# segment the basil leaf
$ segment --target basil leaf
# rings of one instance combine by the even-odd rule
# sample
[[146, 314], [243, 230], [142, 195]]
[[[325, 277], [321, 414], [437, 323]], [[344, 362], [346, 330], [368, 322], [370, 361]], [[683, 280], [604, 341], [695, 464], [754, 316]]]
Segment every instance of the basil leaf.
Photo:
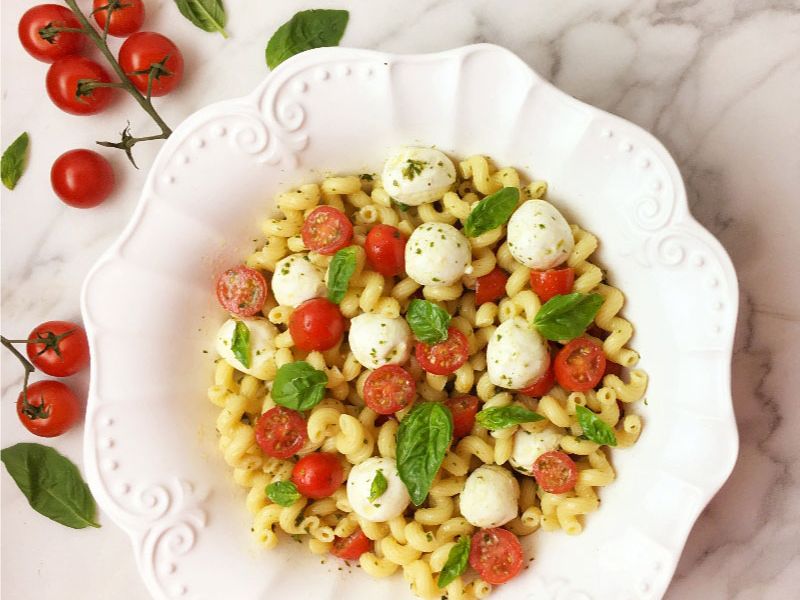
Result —
[[41, 514], [63, 525], [76, 529], [88, 527], [101, 527], [94, 520], [96, 509], [95, 502], [77, 467], [68, 459], [50, 447], [35, 443], [19, 443], [0, 451], [0, 458], [11, 476], [27, 499], [31, 507]]
[[614, 430], [606, 423], [599, 418], [595, 413], [583, 406], [577, 404], [576, 409], [576, 414], [578, 422], [581, 427], [586, 438], [601, 445], [616, 446], [617, 442]]
[[302, 411], [311, 409], [321, 401], [324, 395], [327, 378], [325, 373], [315, 369], [308, 363], [303, 360], [285, 364], [278, 369], [272, 388], [272, 397], [275, 403], [295, 410]]
[[427, 496], [433, 480], [443, 461], [452, 439], [453, 427], [452, 414], [442, 404], [431, 402], [416, 405], [401, 422], [397, 434], [397, 442], [396, 457], [399, 476], [407, 488], [414, 506], [420, 506]]
[[501, 226], [507, 222], [517, 207], [519, 199], [519, 189], [515, 187], [505, 187], [482, 199], [470, 213], [464, 225], [464, 232], [467, 237], [476, 237], [486, 232]]
[[221, 0], [174, 0], [177, 6], [182, 15], [197, 27], [207, 32], [218, 32], [225, 38], [229, 37], [224, 29], [227, 18], [224, 7]]
[[380, 468], [378, 469], [370, 487], [370, 494], [368, 498], [369, 502], [372, 502], [384, 494], [388, 487], [388, 483]]
[[290, 481], [278, 481], [272, 483], [267, 486], [265, 491], [268, 498], [274, 503], [284, 507], [289, 507], [302, 497], [294, 484]]
[[556, 295], [545, 303], [536, 314], [533, 324], [540, 334], [546, 339], [556, 341], [568, 341], [580, 336], [593, 320], [603, 302], [603, 297], [598, 294], [590, 294], [572, 293], [564, 295]]
[[13, 190], [24, 172], [26, 165], [26, 152], [28, 147], [29, 139], [27, 132], [23, 132], [15, 141], [11, 143], [3, 153], [0, 162], [0, 167], [2, 182], [7, 189]]
[[320, 47], [337, 46], [342, 37], [349, 19], [349, 12], [345, 10], [313, 9], [298, 12], [288, 21], [279, 27], [269, 41], [266, 50], [266, 62], [271, 70], [290, 57], [307, 50]]
[[231, 341], [231, 349], [234, 356], [245, 368], [249, 368], [251, 359], [250, 344], [250, 331], [245, 323], [241, 321], [236, 321], [235, 327]]
[[335, 254], [330, 263], [328, 269], [328, 279], [327, 283], [328, 291], [327, 296], [328, 300], [336, 304], [340, 303], [344, 297], [349, 286], [349, 282], [356, 268], [357, 262], [357, 250], [355, 246], [350, 246], [340, 250]]
[[415, 336], [421, 341], [430, 344], [440, 343], [448, 338], [448, 328], [451, 318], [446, 311], [430, 301], [414, 299], [409, 304], [406, 315], [406, 319]]
[[410, 209], [410, 205], [408, 205], [392, 199], [391, 204], [396, 208], [402, 212], [406, 212]]
[[470, 550], [470, 536], [462, 536], [458, 542], [450, 549], [447, 560], [438, 577], [437, 584], [438, 588], [443, 588], [450, 584], [454, 579], [464, 573], [467, 567]]
[[503, 407], [495, 407], [484, 409], [477, 413], [476, 418], [477, 423], [487, 429], [494, 430], [507, 428], [518, 424], [538, 421], [544, 418], [537, 413], [517, 405], [510, 405]]

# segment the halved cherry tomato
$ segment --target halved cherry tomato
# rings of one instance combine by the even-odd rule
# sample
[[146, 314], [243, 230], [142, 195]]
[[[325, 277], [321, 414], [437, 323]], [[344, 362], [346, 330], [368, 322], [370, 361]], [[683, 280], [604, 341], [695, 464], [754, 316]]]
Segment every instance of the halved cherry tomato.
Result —
[[496, 300], [505, 296], [505, 287], [509, 276], [500, 268], [497, 267], [488, 274], [477, 278], [475, 287], [476, 299], [475, 301], [477, 305]]
[[470, 547], [469, 563], [478, 573], [483, 580], [493, 585], [497, 585], [507, 582], [518, 574], [522, 568], [523, 554], [521, 545], [517, 537], [512, 533], [502, 528], [492, 528], [490, 529], [481, 529], [473, 534]]
[[78, 208], [90, 208], [101, 204], [113, 191], [115, 183], [114, 172], [109, 162], [100, 154], [94, 151], [86, 149], [75, 149], [66, 152], [59, 156], [53, 164], [50, 173], [51, 185], [57, 196], [67, 205]]
[[93, 0], [93, 15], [97, 24], [101, 29], [105, 28], [110, 6], [115, 5], [115, 9], [111, 13], [110, 22], [108, 26], [108, 34], [117, 37], [125, 37], [139, 30], [144, 22], [145, 10], [142, 0]]
[[304, 222], [301, 233], [304, 244], [309, 249], [325, 255], [332, 255], [349, 244], [353, 236], [353, 227], [346, 215], [338, 209], [328, 206], [320, 206], [311, 212]]
[[304, 302], [292, 312], [289, 321], [289, 332], [297, 348], [304, 351], [323, 351], [334, 347], [343, 336], [345, 325], [345, 320], [338, 306], [324, 298], [314, 298]]
[[229, 269], [220, 275], [217, 281], [216, 288], [217, 298], [224, 309], [235, 315], [243, 317], [250, 317], [258, 313], [263, 307], [267, 297], [268, 291], [267, 283], [263, 275], [258, 271], [244, 265], [240, 265]]
[[529, 386], [520, 390], [522, 394], [533, 397], [540, 397], [545, 395], [552, 389], [555, 379], [554, 365], [551, 359], [545, 372], [535, 381]]
[[30, 432], [40, 437], [54, 437], [60, 435], [69, 429], [76, 421], [80, 413], [80, 407], [77, 398], [70, 388], [61, 382], [49, 380], [35, 382], [27, 387], [27, 400], [22, 392], [19, 396], [16, 406], [19, 419]]
[[137, 32], [127, 38], [120, 48], [118, 57], [119, 63], [131, 82], [142, 92], [146, 93], [148, 88], [149, 71], [153, 68], [152, 88], [151, 93], [153, 97], [166, 95], [176, 88], [182, 79], [184, 68], [184, 59], [179, 49], [170, 39], [158, 33], [152, 32]]
[[47, 321], [38, 326], [29, 334], [26, 349], [27, 354], [32, 363], [46, 374], [57, 377], [63, 377], [72, 375], [84, 369], [89, 363], [89, 348], [86, 334], [83, 328], [75, 323], [64, 321]]
[[359, 527], [354, 533], [347, 537], [336, 537], [333, 542], [331, 554], [345, 560], [358, 560], [362, 554], [371, 550], [372, 546], [372, 542], [363, 532]]
[[534, 477], [545, 492], [557, 494], [568, 492], [574, 488], [577, 481], [578, 473], [577, 466], [569, 456], [563, 452], [554, 450], [542, 454], [537, 458], [532, 467]]
[[448, 331], [448, 336], [445, 341], [432, 345], [421, 342], [417, 343], [415, 351], [416, 358], [420, 365], [425, 371], [438, 375], [448, 375], [454, 372], [467, 361], [469, 354], [469, 349], [466, 337], [457, 329], [450, 327]]
[[546, 302], [554, 296], [564, 294], [569, 294], [572, 290], [574, 279], [574, 270], [570, 267], [559, 269], [551, 269], [544, 271], [531, 270], [530, 275], [531, 288], [537, 295], [542, 303]]
[[363, 392], [365, 404], [376, 413], [383, 415], [392, 414], [404, 408], [413, 402], [416, 390], [416, 384], [414, 378], [403, 368], [397, 365], [384, 365], [373, 371], [366, 379]]
[[300, 450], [307, 441], [307, 425], [305, 420], [299, 412], [282, 406], [276, 406], [262, 414], [256, 423], [255, 430], [256, 441], [265, 454], [275, 458], [286, 459]]
[[112, 101], [116, 89], [108, 87], [86, 88], [93, 82], [109, 83], [111, 79], [105, 69], [96, 62], [80, 56], [69, 55], [57, 60], [50, 66], [46, 75], [46, 87], [48, 95], [54, 104], [62, 110], [68, 113], [78, 115], [89, 115], [98, 113], [105, 109]]
[[580, 337], [571, 341], [560, 350], [556, 357], [555, 364], [555, 375], [558, 382], [562, 387], [570, 391], [582, 392], [587, 391], [595, 387], [601, 379], [605, 371], [606, 365], [606, 358], [600, 345], [586, 337]]
[[475, 417], [478, 411], [479, 400], [476, 396], [468, 395], [450, 398], [443, 404], [449, 408], [452, 414], [454, 427], [453, 432], [454, 439], [469, 435], [475, 422]]
[[396, 276], [403, 272], [405, 267], [405, 260], [404, 256], [407, 239], [397, 228], [389, 225], [378, 224], [371, 229], [366, 237], [365, 250], [367, 260], [372, 269], [387, 277]]
[[78, 32], [54, 32], [54, 28], [69, 28], [80, 29], [81, 25], [73, 14], [67, 7], [54, 4], [45, 4], [32, 7], [23, 14], [18, 26], [18, 33], [21, 44], [29, 54], [38, 60], [49, 63], [65, 56], [79, 53], [84, 47], [86, 40], [86, 36]]
[[332, 495], [344, 481], [344, 470], [337, 456], [331, 453], [316, 452], [302, 457], [295, 465], [293, 469], [291, 479], [300, 493], [308, 498], [319, 499]]

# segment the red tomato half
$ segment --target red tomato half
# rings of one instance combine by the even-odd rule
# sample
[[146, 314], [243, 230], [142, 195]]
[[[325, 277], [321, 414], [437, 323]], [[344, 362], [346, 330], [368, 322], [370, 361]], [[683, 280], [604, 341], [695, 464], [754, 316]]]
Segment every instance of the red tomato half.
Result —
[[333, 542], [331, 554], [345, 560], [358, 560], [362, 554], [371, 550], [372, 546], [372, 541], [365, 535], [361, 529], [357, 529], [354, 533], [347, 537], [336, 537]]
[[482, 529], [473, 534], [470, 548], [469, 563], [478, 573], [482, 579], [493, 585], [497, 585], [507, 582], [519, 573], [522, 567], [523, 553], [521, 545], [517, 537], [512, 533], [502, 528], [492, 528], [490, 529]]
[[574, 271], [570, 266], [562, 269], [551, 269], [544, 271], [531, 270], [530, 275], [531, 288], [537, 295], [543, 304], [553, 297], [557, 295], [568, 294], [572, 291], [574, 280]]
[[297, 348], [304, 351], [327, 350], [333, 347], [341, 340], [345, 326], [345, 320], [338, 306], [324, 298], [314, 298], [304, 302], [292, 312], [289, 321], [289, 331]]
[[76, 208], [89, 208], [99, 205], [112, 193], [115, 183], [115, 175], [110, 163], [99, 153], [86, 149], [74, 149], [66, 152], [57, 158], [51, 168], [50, 178], [52, 187], [57, 196], [65, 203]]
[[535, 381], [529, 386], [520, 390], [522, 394], [533, 397], [540, 397], [546, 395], [552, 388], [555, 380], [554, 361], [551, 360], [545, 372]]
[[38, 60], [49, 63], [65, 56], [79, 53], [85, 45], [86, 39], [84, 34], [76, 32], [52, 32], [51, 28], [74, 28], [79, 29], [81, 25], [70, 10], [64, 6], [52, 4], [45, 4], [32, 7], [22, 15], [18, 27], [18, 33], [21, 44], [29, 54]]
[[78, 88], [80, 81], [85, 86], [87, 81], [93, 81], [107, 83], [112, 81], [104, 68], [96, 62], [83, 57], [70, 55], [56, 60], [50, 67], [46, 76], [46, 87], [48, 95], [54, 104], [62, 110], [68, 113], [78, 115], [89, 115], [98, 113], [105, 109], [112, 101], [115, 90], [109, 87], [101, 87], [88, 90]]
[[80, 407], [77, 398], [70, 388], [61, 382], [50, 380], [35, 382], [27, 387], [27, 403], [23, 398], [22, 392], [18, 397], [16, 406], [19, 419], [30, 432], [40, 437], [54, 437], [60, 435], [69, 429], [78, 419], [80, 412]]
[[308, 498], [317, 499], [328, 497], [334, 493], [344, 481], [344, 473], [342, 465], [336, 455], [331, 453], [316, 452], [300, 458], [293, 468], [291, 479], [300, 493]]
[[571, 341], [560, 350], [556, 357], [555, 364], [555, 375], [558, 382], [562, 387], [570, 391], [585, 392], [595, 387], [601, 379], [605, 371], [606, 361], [602, 346], [587, 338], [581, 337]]
[[378, 224], [371, 229], [366, 237], [365, 250], [367, 260], [372, 269], [387, 277], [399, 275], [405, 270], [405, 260], [404, 256], [407, 239], [397, 228], [389, 225]]
[[475, 418], [478, 411], [479, 404], [479, 400], [476, 396], [468, 395], [448, 399], [445, 404], [450, 410], [452, 414], [454, 427], [453, 432], [454, 438], [459, 438], [468, 435], [471, 431], [475, 422]]
[[346, 215], [338, 209], [328, 206], [319, 206], [310, 213], [304, 222], [301, 233], [304, 244], [309, 249], [325, 255], [332, 255], [349, 244], [353, 236], [353, 227]]
[[425, 371], [438, 375], [448, 375], [454, 372], [467, 361], [469, 354], [469, 347], [466, 337], [456, 329], [451, 326], [448, 330], [448, 336], [445, 341], [432, 345], [421, 342], [417, 343], [415, 351], [416, 358], [420, 365]]
[[[125, 37], [139, 30], [144, 22], [145, 14], [144, 3], [140, 0], [117, 0], [118, 7], [111, 13], [110, 22], [108, 26], [108, 33], [113, 36], [120, 37]], [[109, 5], [113, 4], [114, 0], [93, 0], [93, 15], [96, 22], [101, 29], [105, 28], [109, 11], [108, 9]]]
[[258, 444], [265, 454], [275, 458], [285, 459], [293, 455], [303, 447], [307, 440], [307, 425], [305, 420], [299, 412], [281, 406], [276, 406], [262, 414], [255, 425], [255, 436]]
[[577, 481], [578, 473], [577, 467], [572, 459], [562, 451], [550, 451], [540, 455], [532, 466], [533, 476], [545, 492], [557, 494], [568, 492], [574, 488]]
[[501, 269], [496, 267], [488, 274], [477, 278], [475, 290], [476, 296], [476, 304], [478, 305], [502, 298], [505, 294], [505, 287], [509, 276]]
[[89, 349], [86, 334], [83, 328], [75, 323], [64, 321], [48, 321], [38, 326], [29, 334], [26, 349], [30, 361], [39, 369], [50, 376], [61, 377], [72, 375], [84, 369], [89, 363]]
[[146, 93], [148, 86], [148, 75], [151, 68], [155, 67], [151, 93], [153, 97], [166, 95], [176, 88], [182, 79], [184, 68], [184, 61], [181, 52], [170, 39], [158, 33], [150, 32], [138, 32], [127, 38], [120, 48], [118, 58], [120, 65], [130, 80], [141, 92]]
[[404, 408], [413, 402], [416, 390], [416, 384], [414, 378], [404, 369], [397, 365], [384, 365], [373, 371], [366, 379], [363, 392], [366, 405], [378, 414], [385, 415], [392, 414]]
[[263, 275], [258, 271], [243, 265], [239, 265], [226, 271], [219, 276], [216, 286], [216, 292], [218, 300], [224, 309], [235, 315], [243, 317], [252, 317], [262, 309], [267, 297], [268, 291], [267, 283]]

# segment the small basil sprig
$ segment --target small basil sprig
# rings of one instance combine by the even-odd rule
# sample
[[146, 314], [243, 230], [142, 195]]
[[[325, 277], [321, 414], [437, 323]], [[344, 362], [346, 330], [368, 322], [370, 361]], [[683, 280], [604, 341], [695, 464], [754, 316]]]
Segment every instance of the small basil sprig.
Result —
[[342, 37], [349, 19], [349, 12], [345, 10], [317, 9], [299, 11], [288, 21], [279, 27], [269, 41], [266, 50], [266, 60], [269, 68], [273, 69], [291, 56], [310, 49], [322, 47], [337, 46]]
[[451, 412], [440, 403], [426, 402], [415, 406], [401, 422], [397, 434], [397, 442], [396, 457], [399, 476], [408, 490], [411, 499], [415, 506], [422, 504], [427, 496], [434, 478], [443, 461], [452, 439], [453, 423]]
[[415, 336], [421, 341], [427, 344], [435, 344], [446, 340], [448, 336], [448, 328], [451, 318], [446, 311], [430, 301], [417, 299], [413, 299], [409, 304], [406, 314], [406, 319]]
[[616, 436], [613, 429], [606, 423], [599, 418], [595, 413], [583, 406], [577, 404], [576, 409], [576, 416], [586, 438], [601, 445], [616, 446], [617, 442]]
[[250, 344], [250, 330], [244, 322], [240, 321], [236, 321], [231, 340], [231, 349], [234, 356], [245, 368], [249, 368], [251, 359]]
[[29, 139], [27, 132], [23, 132], [18, 138], [11, 143], [3, 153], [0, 162], [0, 168], [2, 183], [8, 190], [13, 190], [24, 172], [26, 164], [26, 152], [28, 147]]
[[456, 544], [450, 549], [447, 560], [438, 577], [437, 584], [438, 588], [444, 588], [452, 582], [457, 577], [464, 573], [467, 567], [470, 551], [470, 536], [462, 536]]
[[370, 494], [368, 498], [369, 502], [372, 502], [384, 494], [388, 487], [388, 483], [381, 469], [378, 469], [372, 482], [370, 488]]
[[556, 295], [545, 303], [536, 314], [533, 324], [540, 334], [546, 339], [556, 341], [568, 341], [580, 336], [594, 319], [603, 302], [603, 297], [598, 294], [592, 294], [570, 293], [565, 295]]
[[329, 265], [328, 270], [327, 286], [328, 290], [327, 297], [329, 301], [338, 304], [343, 300], [349, 286], [349, 282], [357, 266], [357, 250], [356, 246], [349, 246], [336, 252]]
[[224, 7], [221, 0], [175, 0], [176, 5], [183, 16], [199, 28], [207, 32], [219, 32], [224, 38], [228, 37], [224, 28], [226, 23], [227, 18]]
[[294, 484], [290, 481], [278, 481], [269, 484], [265, 491], [268, 498], [274, 503], [284, 507], [289, 507], [302, 497]]
[[285, 364], [278, 369], [273, 385], [271, 395], [276, 404], [300, 411], [308, 410], [314, 407], [322, 400], [327, 382], [327, 377], [325, 373], [314, 368], [308, 363], [303, 360]]
[[542, 416], [521, 406], [515, 405], [511, 405], [503, 407], [495, 407], [484, 409], [477, 413], [476, 420], [479, 425], [487, 429], [494, 430], [507, 428], [518, 424], [543, 420]]
[[507, 222], [516, 208], [519, 200], [519, 189], [515, 187], [505, 187], [481, 200], [470, 213], [464, 225], [464, 232], [467, 237], [476, 237], [486, 232], [501, 226]]

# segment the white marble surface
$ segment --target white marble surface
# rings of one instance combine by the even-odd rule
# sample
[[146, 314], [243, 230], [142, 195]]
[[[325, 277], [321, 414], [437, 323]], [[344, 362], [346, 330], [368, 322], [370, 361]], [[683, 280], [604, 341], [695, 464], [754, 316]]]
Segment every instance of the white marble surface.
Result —
[[[796, 265], [800, 247], [794, 227], [800, 218], [800, 3], [796, 0], [727, 0], [483, 1], [350, 1], [351, 20], [342, 45], [405, 52], [436, 51], [482, 40], [508, 46], [552, 82], [579, 98], [632, 120], [657, 135], [675, 156], [685, 178], [694, 215], [727, 247], [739, 274], [742, 298], [733, 370], [734, 399], [741, 436], [741, 453], [734, 474], [702, 515], [690, 537], [667, 598], [671, 600], [780, 600], [796, 597], [800, 570], [800, 406], [795, 395], [800, 386], [796, 357], [800, 347], [800, 279]], [[117, 194], [100, 208], [82, 212], [59, 203], [49, 188], [48, 171], [55, 157], [71, 147], [91, 147], [94, 140], [112, 138], [128, 118], [137, 133], [152, 129], [134, 102], [124, 98], [99, 117], [74, 117], [60, 112], [48, 101], [42, 85], [47, 66], [27, 56], [17, 42], [16, 23], [31, 2], [16, 0], [2, 3], [2, 147], [26, 129], [32, 137], [30, 167], [16, 190], [2, 196], [2, 332], [19, 338], [44, 319], [79, 319], [79, 286], [90, 265], [120, 232], [132, 211], [158, 142], [136, 148], [142, 171], [133, 171], [121, 156], [108, 152], [120, 179]], [[2, 474], [2, 592], [5, 597], [22, 600], [145, 598], [125, 536], [101, 515], [102, 530], [71, 531], [32, 513], [4, 470]], [[227, 0], [230, 40], [200, 32], [182, 19], [170, 0], [146, 0], [149, 13], [145, 28], [165, 32], [179, 44], [187, 61], [187, 77], [177, 93], [158, 102], [160, 112], [172, 126], [203, 104], [248, 93], [266, 74], [263, 51], [271, 32], [298, 9], [339, 5], [327, 1], [266, 3], [261, 0]], [[30, 438], [13, 413], [22, 371], [8, 354], [2, 354], [2, 447]], [[52, 443], [78, 463], [82, 460], [80, 427]], [[71, 383], [85, 394], [86, 378], [80, 375]]]

